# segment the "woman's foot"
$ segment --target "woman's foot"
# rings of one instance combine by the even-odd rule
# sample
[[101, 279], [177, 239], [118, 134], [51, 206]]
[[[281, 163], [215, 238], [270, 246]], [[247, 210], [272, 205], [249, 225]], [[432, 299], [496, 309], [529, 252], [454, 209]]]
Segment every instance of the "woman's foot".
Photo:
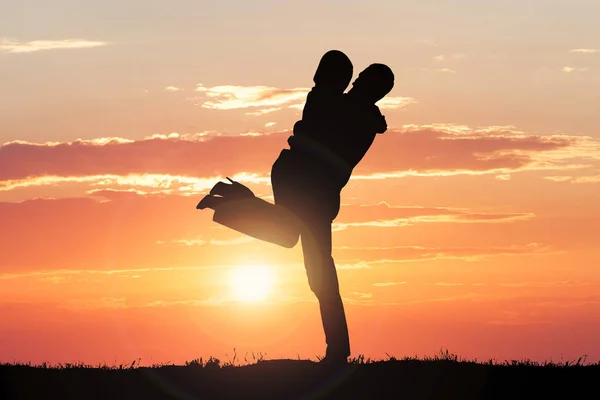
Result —
[[197, 204], [196, 209], [202, 210], [208, 208], [213, 209], [213, 210], [225, 201], [226, 200], [222, 197], [215, 196], [208, 194], [210, 195], [207, 195]]
[[248, 188], [238, 182], [234, 181], [227, 177], [230, 182], [230, 184], [223, 182], [218, 182], [211, 190], [209, 194], [212, 195], [219, 195], [225, 197], [238, 198], [249, 198], [255, 196], [253, 192]]

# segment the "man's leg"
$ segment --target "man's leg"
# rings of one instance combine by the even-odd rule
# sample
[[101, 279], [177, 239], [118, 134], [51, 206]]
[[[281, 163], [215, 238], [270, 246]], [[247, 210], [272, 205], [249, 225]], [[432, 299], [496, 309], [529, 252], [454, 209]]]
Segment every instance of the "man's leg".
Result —
[[332, 238], [331, 221], [326, 220], [322, 221], [317, 220], [313, 217], [309, 219], [302, 230], [301, 238], [304, 260], [310, 287], [318, 298], [327, 345], [326, 358], [339, 361], [344, 360], [350, 355], [350, 350], [348, 329], [343, 305], [339, 290], [339, 284], [334, 261], [331, 254], [332, 250]]

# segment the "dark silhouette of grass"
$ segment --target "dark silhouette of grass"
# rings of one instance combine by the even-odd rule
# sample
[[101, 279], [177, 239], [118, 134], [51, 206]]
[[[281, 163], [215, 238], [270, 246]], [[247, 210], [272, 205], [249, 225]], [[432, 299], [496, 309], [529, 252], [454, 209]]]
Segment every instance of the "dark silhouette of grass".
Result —
[[447, 351], [441, 351], [439, 355], [422, 359], [412, 358], [397, 359], [390, 356], [385, 360], [373, 360], [358, 356], [345, 366], [327, 367], [309, 360], [264, 360], [262, 355], [253, 355], [254, 364], [241, 365], [237, 363], [237, 355], [231, 360], [224, 363], [215, 358], [193, 360], [181, 365], [166, 364], [140, 367], [137, 360], [131, 363], [111, 366], [107, 365], [63, 364], [52, 366], [45, 364], [38, 366], [17, 363], [0, 365], [0, 399], [183, 399], [417, 399], [551, 399], [597, 398], [600, 379], [600, 364], [587, 364], [584, 357], [576, 361], [538, 363], [526, 360], [517, 360], [498, 362], [492, 360], [482, 363], [472, 360], [465, 360]]

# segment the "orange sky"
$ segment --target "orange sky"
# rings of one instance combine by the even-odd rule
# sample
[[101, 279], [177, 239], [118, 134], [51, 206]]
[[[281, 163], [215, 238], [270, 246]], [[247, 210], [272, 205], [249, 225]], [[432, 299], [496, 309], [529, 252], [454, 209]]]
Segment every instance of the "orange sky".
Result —
[[386, 62], [396, 73], [396, 88], [380, 104], [390, 129], [378, 138], [343, 192], [342, 209], [334, 225], [334, 253], [347, 312], [353, 353], [370, 357], [430, 355], [443, 348], [469, 358], [557, 360], [587, 355], [589, 361], [600, 361], [600, 188], [600, 48], [596, 1], [518, 2], [457, 2], [452, 8], [439, 0], [404, 6], [395, 1], [318, 3], [290, 3], [285, 9], [266, 1], [203, 7], [177, 0], [167, 9], [142, 5], [136, 11], [111, 1], [77, 10], [62, 0], [35, 8], [12, 4], [0, 19], [0, 80], [0, 361], [114, 363], [142, 358], [142, 363], [178, 362], [211, 355], [226, 359], [255, 351], [271, 357], [316, 357], [325, 351], [316, 301], [307, 284], [299, 247], [290, 250], [248, 239], [211, 222], [211, 213], [195, 211], [196, 202], [218, 181], [228, 175], [249, 185], [259, 196], [271, 200], [269, 170], [300, 114], [319, 57], [329, 48], [340, 48], [354, 61], [355, 75], [372, 62]]

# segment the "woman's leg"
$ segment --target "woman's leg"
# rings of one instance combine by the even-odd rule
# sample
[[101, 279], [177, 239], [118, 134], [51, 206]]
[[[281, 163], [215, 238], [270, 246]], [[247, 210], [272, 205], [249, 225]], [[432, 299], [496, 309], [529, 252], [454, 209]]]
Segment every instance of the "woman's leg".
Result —
[[[300, 232], [299, 228], [300, 224], [295, 214], [303, 205], [302, 194], [306, 185], [308, 168], [303, 159], [298, 157], [288, 150], [283, 150], [273, 165], [271, 172], [271, 180], [275, 202], [275, 205], [253, 196], [242, 196], [242, 198], [230, 199], [215, 209], [214, 221], [250, 236], [288, 248], [294, 247], [299, 239]], [[226, 192], [233, 192], [244, 193], [232, 185], [221, 183], [220, 187], [215, 186], [211, 192], [222, 193], [227, 197]], [[246, 193], [253, 193], [248, 189]]]
[[215, 210], [213, 221], [247, 235], [252, 237], [288, 248], [294, 247], [299, 239], [298, 223], [295, 215], [286, 208], [282, 206], [273, 204], [256, 197], [249, 198], [228, 200], [220, 204]]

